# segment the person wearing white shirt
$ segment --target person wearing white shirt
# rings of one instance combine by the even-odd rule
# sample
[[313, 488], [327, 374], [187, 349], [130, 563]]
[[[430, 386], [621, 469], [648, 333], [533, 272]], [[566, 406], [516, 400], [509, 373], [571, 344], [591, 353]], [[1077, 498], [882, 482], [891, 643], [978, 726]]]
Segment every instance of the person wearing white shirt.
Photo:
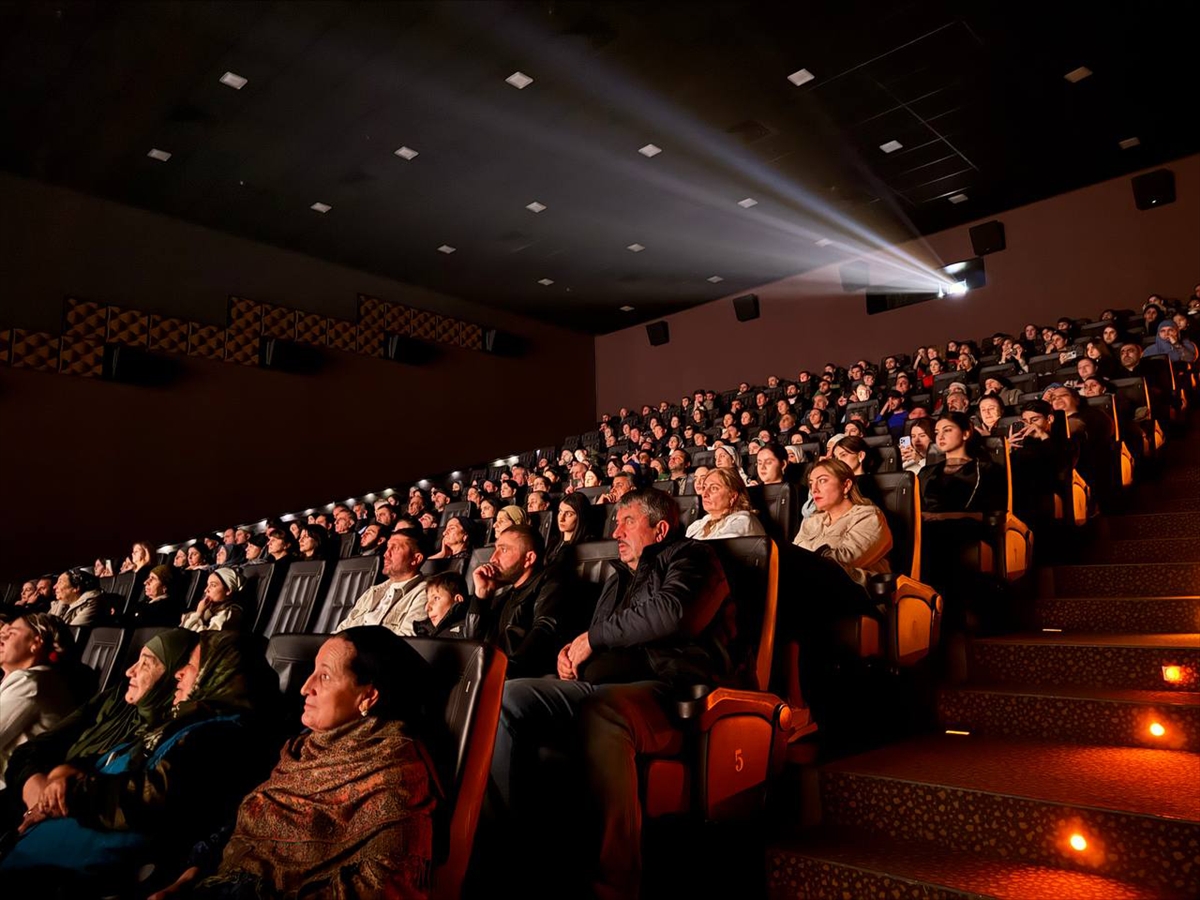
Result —
[[0, 669], [4, 673], [0, 685], [0, 791], [5, 787], [4, 775], [13, 749], [53, 727], [75, 707], [66, 680], [57, 666], [69, 638], [61, 621], [45, 613], [31, 613], [0, 626]]
[[704, 540], [765, 535], [765, 530], [752, 510], [747, 490], [737, 470], [725, 467], [710, 470], [701, 489], [701, 499], [706, 515], [694, 522], [686, 531], [686, 538]]
[[425, 617], [426, 585], [420, 570], [424, 558], [416, 538], [408, 531], [400, 531], [390, 536], [384, 555], [383, 572], [389, 580], [369, 589], [360, 596], [349, 613], [335, 629], [336, 633], [352, 627], [367, 625], [382, 625], [402, 637], [415, 636], [414, 624]]

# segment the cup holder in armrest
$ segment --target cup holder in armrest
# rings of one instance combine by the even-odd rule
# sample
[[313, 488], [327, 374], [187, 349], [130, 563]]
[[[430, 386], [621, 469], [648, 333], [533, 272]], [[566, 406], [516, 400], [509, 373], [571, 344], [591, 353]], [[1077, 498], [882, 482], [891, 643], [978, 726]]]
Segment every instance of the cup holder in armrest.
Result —
[[868, 581], [867, 586], [869, 593], [876, 596], [886, 596], [891, 594], [895, 591], [898, 575], [895, 573], [879, 573], [871, 576]]
[[679, 718], [684, 720], [693, 718], [699, 715], [704, 709], [703, 699], [714, 690], [711, 685], [703, 684], [694, 684], [680, 691], [676, 703], [676, 712]]

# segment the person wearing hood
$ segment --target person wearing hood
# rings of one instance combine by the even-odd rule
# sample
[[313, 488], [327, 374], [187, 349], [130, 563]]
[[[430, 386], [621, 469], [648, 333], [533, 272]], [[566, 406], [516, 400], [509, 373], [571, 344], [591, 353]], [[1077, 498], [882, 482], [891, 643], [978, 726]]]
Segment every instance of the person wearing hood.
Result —
[[244, 586], [244, 580], [236, 570], [224, 566], [209, 575], [203, 597], [195, 610], [184, 614], [179, 627], [192, 631], [224, 631], [235, 630], [241, 627], [244, 611], [242, 606], [234, 600]]
[[175, 627], [184, 613], [186, 603], [181, 591], [171, 592], [174, 585], [174, 569], [168, 565], [159, 565], [152, 568], [145, 580], [144, 597], [136, 604], [129, 618], [128, 625], [133, 628], [152, 626]]
[[99, 581], [94, 574], [84, 569], [73, 569], [62, 572], [54, 586], [56, 601], [51, 608], [51, 612], [69, 626], [81, 626], [94, 624], [101, 612]]
[[1178, 327], [1172, 319], [1164, 319], [1158, 324], [1155, 342], [1153, 346], [1144, 352], [1144, 356], [1165, 356], [1174, 362], [1180, 362], [1191, 363], [1196, 361], [1198, 356], [1197, 347], [1192, 341], [1180, 337]]
[[213, 832], [232, 815], [242, 797], [269, 767], [256, 710], [269, 710], [278, 704], [278, 681], [259, 651], [245, 647], [236, 633], [206, 633], [193, 643], [173, 678], [172, 709], [156, 724], [90, 761], [56, 768], [37, 805], [30, 807], [19, 830], [22, 836], [0, 866], [0, 879], [7, 888], [51, 882], [80, 894], [128, 896], [144, 875], [147, 861], [171, 873], [198, 839]]
[[246, 561], [246, 545], [233, 542], [220, 545], [216, 551], [215, 562], [216, 567], [240, 565]]

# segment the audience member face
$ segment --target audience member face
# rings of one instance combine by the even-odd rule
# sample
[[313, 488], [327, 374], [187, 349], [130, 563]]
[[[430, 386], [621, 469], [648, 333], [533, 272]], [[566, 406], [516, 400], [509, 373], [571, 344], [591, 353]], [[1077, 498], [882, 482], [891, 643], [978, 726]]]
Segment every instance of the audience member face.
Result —
[[210, 574], [206, 582], [206, 587], [204, 593], [204, 599], [207, 600], [210, 606], [216, 606], [222, 604], [229, 598], [230, 594], [224, 583], [216, 574]]
[[55, 596], [58, 601], [69, 604], [74, 603], [80, 595], [78, 589], [72, 586], [66, 573], [62, 573], [59, 577], [54, 586]]
[[1142, 354], [1141, 348], [1134, 344], [1125, 344], [1120, 349], [1120, 361], [1123, 367], [1131, 371], [1139, 365]]
[[221, 545], [218, 549], [216, 554], [215, 561], [216, 565], [222, 566], [227, 562], [228, 554], [225, 545]]
[[979, 408], [979, 413], [980, 419], [989, 430], [1002, 418], [1003, 412], [1003, 406], [999, 400], [993, 397], [985, 397], [980, 401]]
[[345, 534], [351, 532], [355, 527], [357, 522], [354, 516], [348, 510], [340, 509], [335, 514], [334, 530], [337, 534]]
[[174, 568], [185, 568], [188, 564], [187, 553], [183, 548], [176, 551], [173, 562]]
[[852, 482], [848, 480], [843, 484], [823, 465], [818, 465], [813, 468], [809, 478], [809, 484], [810, 496], [819, 512], [826, 512], [841, 505], [850, 489]]
[[302, 555], [306, 558], [310, 558], [314, 555], [318, 548], [318, 542], [309, 529], [304, 529], [299, 536], [299, 548]]
[[187, 549], [187, 558], [188, 568], [193, 569], [201, 567], [203, 564], [203, 560], [200, 551], [194, 546]]
[[136, 543], [132, 546], [130, 558], [136, 568], [140, 568], [150, 561], [150, 556], [145, 546], [140, 543]]
[[424, 560], [414, 540], [406, 535], [392, 535], [389, 540], [384, 554], [383, 571], [389, 578], [395, 581], [403, 581], [415, 576]]
[[424, 511], [419, 518], [419, 522], [426, 531], [434, 530], [437, 526], [437, 519], [433, 513], [429, 511]]
[[257, 544], [248, 542], [247, 541], [245, 557], [247, 561], [253, 561], [259, 558], [262, 553], [262, 549]]
[[[301, 533], [301, 523], [297, 521], [292, 521], [289, 526], [289, 530], [292, 536], [298, 541]], [[317, 525], [318, 521], [317, 517], [310, 517], [307, 524], [312, 525]]]
[[557, 525], [560, 532], [565, 537], [569, 539], [578, 528], [578, 516], [575, 510], [569, 505], [564, 503], [560, 507], [557, 514]]
[[527, 499], [526, 510], [531, 513], [541, 512], [549, 509], [548, 504], [543, 493], [536, 491], [531, 491]]
[[1064, 387], [1055, 389], [1052, 393], [1050, 402], [1055, 410], [1069, 414], [1077, 409], [1077, 401], [1069, 389]]
[[486, 498], [481, 501], [479, 506], [481, 519], [488, 519], [495, 518], [497, 511], [495, 503], [489, 499]]
[[165, 587], [157, 575], [152, 572], [147, 578], [144, 588], [144, 592], [146, 597], [151, 600], [158, 600], [165, 596], [167, 592]]
[[927, 433], [923, 427], [919, 426], [914, 426], [910, 431], [911, 446], [918, 456], [922, 458], [926, 456], [932, 443], [932, 436]]
[[226, 529], [223, 534], [223, 543], [228, 544], [234, 543], [235, 539], [235, 529], [231, 527]]
[[845, 463], [855, 475], [863, 474], [862, 464], [865, 457], [865, 453], [855, 453], [844, 447], [840, 443], [834, 448], [833, 457]]
[[376, 523], [370, 523], [360, 537], [360, 548], [365, 551], [373, 549], [377, 545], [380, 535], [380, 526]]
[[1043, 435], [1049, 435], [1051, 428], [1052, 422], [1051, 418], [1032, 410], [1022, 412], [1022, 420], [1025, 426]]
[[935, 433], [935, 438], [938, 449], [946, 456], [961, 455], [964, 451], [969, 432], [962, 429], [951, 420], [943, 419], [936, 422]]
[[54, 581], [48, 577], [44, 577], [37, 580], [37, 595], [48, 600], [55, 595], [54, 588]]
[[759, 452], [756, 458], [756, 469], [760, 484], [777, 484], [783, 481], [784, 466], [771, 452]]
[[330, 730], [346, 724], [362, 717], [362, 708], [373, 704], [378, 695], [373, 687], [358, 684], [350, 665], [355, 652], [353, 646], [345, 639], [334, 637], [324, 643], [317, 654], [314, 671], [301, 688], [301, 693], [305, 700], [301, 721], [304, 726], [318, 732]]
[[199, 676], [201, 665], [201, 645], [197, 643], [186, 662], [175, 675], [176, 687], [173, 704], [178, 705], [190, 698]]
[[844, 429], [844, 433], [847, 435], [860, 436], [860, 437], [864, 436], [862, 428], [856, 419], [847, 422]]
[[268, 539], [266, 547], [268, 554], [275, 558], [279, 558], [286, 554], [286, 543], [282, 535], [278, 533], [273, 533]]
[[527, 568], [533, 565], [535, 557], [524, 550], [523, 541], [519, 536], [511, 534], [502, 534], [496, 538], [494, 551], [489, 561], [495, 569], [496, 580], [501, 584], [516, 584], [524, 574]]
[[908, 419], [927, 418], [929, 415], [928, 411], [925, 407], [918, 404], [913, 406], [909, 413]]
[[45, 648], [41, 636], [22, 618], [17, 618], [11, 622], [0, 625], [0, 670], [7, 674], [22, 669], [26, 669], [38, 664], [44, 655]]
[[1096, 363], [1091, 359], [1087, 357], [1077, 360], [1077, 372], [1081, 380], [1085, 380], [1095, 375], [1097, 371]]
[[1104, 386], [1099, 379], [1093, 377], [1086, 380], [1081, 387], [1081, 395], [1087, 398], [1103, 396], [1106, 392]]
[[946, 407], [951, 411], [962, 412], [964, 413], [968, 411], [970, 406], [969, 398], [961, 392], [956, 391], [947, 395], [946, 402]]
[[151, 651], [143, 647], [136, 661], [125, 673], [129, 682], [129, 686], [124, 698], [126, 703], [133, 705], [139, 702], [145, 695], [147, 691], [165, 675], [166, 667]]
[[587, 470], [584, 475], [583, 478], [584, 487], [597, 487], [599, 483], [598, 477], [595, 472], [591, 470]]
[[720, 477], [714, 477], [706, 480], [701, 498], [704, 511], [713, 519], [718, 520], [730, 514], [737, 496], [733, 491], [728, 488]]
[[618, 541], [618, 554], [620, 559], [631, 568], [636, 569], [643, 551], [646, 547], [664, 540], [668, 534], [669, 526], [665, 520], [654, 525], [650, 524], [649, 518], [637, 502], [618, 508], [613, 536]]
[[611, 493], [614, 502], [618, 501], [628, 493], [632, 488], [632, 481], [628, 474], [622, 473], [614, 477], [610, 493]]
[[427, 588], [425, 612], [426, 616], [435, 627], [441, 623], [456, 601], [448, 588], [442, 584]]

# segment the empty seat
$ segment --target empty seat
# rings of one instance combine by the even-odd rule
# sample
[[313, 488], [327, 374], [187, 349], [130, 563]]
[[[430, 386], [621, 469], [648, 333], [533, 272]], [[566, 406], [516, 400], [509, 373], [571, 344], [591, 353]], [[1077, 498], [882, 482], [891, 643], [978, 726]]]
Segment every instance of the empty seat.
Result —
[[[245, 619], [255, 633], [261, 633], [272, 613], [279, 586], [274, 579], [281, 565], [273, 562], [256, 562], [242, 567], [241, 572], [244, 583], [241, 602], [245, 611]], [[252, 599], [253, 609], [249, 608]]]
[[780, 545], [791, 544], [799, 530], [800, 520], [800, 511], [803, 504], [803, 491], [798, 485], [784, 482], [779, 484], [756, 485], [749, 488], [752, 506], [756, 511], [768, 534]]
[[316, 633], [327, 633], [332, 631], [349, 612], [359, 597], [377, 582], [382, 564], [381, 556], [373, 555], [341, 560], [337, 563], [312, 629]]
[[357, 549], [358, 543], [358, 535], [356, 531], [352, 530], [339, 536], [339, 558], [344, 559], [354, 555]]
[[714, 464], [714, 451], [706, 450], [697, 450], [691, 454], [691, 464], [693, 468], [705, 467], [712, 468]]
[[124, 600], [126, 605], [132, 598], [137, 573], [131, 570], [130, 571], [119, 573], [113, 577], [112, 584], [110, 592], [119, 596]]
[[103, 690], [110, 686], [114, 675], [123, 656], [128, 634], [124, 629], [113, 627], [94, 627], [89, 633], [81, 654], [81, 662], [97, 673], [99, 690]]
[[300, 561], [291, 563], [284, 578], [270, 618], [262, 633], [269, 638], [277, 634], [303, 632], [309, 629], [321, 590], [326, 568], [325, 561]]

